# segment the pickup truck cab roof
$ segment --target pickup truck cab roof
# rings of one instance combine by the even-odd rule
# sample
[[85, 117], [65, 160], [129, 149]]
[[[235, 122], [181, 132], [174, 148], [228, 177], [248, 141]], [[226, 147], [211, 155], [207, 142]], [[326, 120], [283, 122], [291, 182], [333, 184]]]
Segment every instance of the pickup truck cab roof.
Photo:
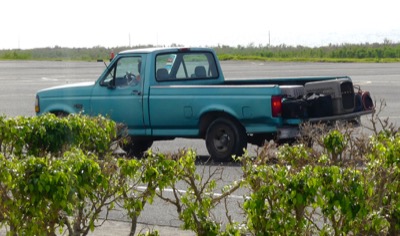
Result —
[[119, 53], [121, 55], [125, 54], [138, 53], [145, 53], [143, 54], [150, 53], [162, 53], [175, 52], [194, 51], [206, 51], [204, 50], [210, 51], [214, 51], [213, 49], [207, 48], [199, 48], [175, 47], [155, 47], [153, 48], [143, 48], [126, 50]]

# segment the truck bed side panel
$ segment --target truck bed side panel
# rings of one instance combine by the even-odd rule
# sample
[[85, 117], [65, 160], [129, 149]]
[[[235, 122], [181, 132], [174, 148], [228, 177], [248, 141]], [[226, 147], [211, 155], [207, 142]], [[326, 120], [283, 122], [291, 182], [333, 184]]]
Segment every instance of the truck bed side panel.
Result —
[[271, 117], [271, 96], [279, 94], [279, 87], [275, 86], [260, 85], [240, 86], [220, 86], [216, 85], [204, 86], [197, 86], [154, 86], [150, 87], [149, 102], [150, 126], [151, 125], [154, 136], [163, 136], [198, 137], [199, 133], [199, 121], [201, 116], [209, 112], [224, 112], [238, 119], [245, 127], [248, 133], [267, 132], [275, 132], [278, 126], [282, 125], [282, 119]]

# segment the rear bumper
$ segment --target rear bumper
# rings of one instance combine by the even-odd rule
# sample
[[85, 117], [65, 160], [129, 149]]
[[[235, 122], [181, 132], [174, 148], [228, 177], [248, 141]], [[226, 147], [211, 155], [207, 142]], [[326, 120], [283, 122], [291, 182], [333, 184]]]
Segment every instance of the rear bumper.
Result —
[[355, 120], [359, 120], [361, 116], [370, 114], [374, 113], [374, 110], [368, 110], [366, 111], [354, 112], [352, 113], [336, 115], [332, 116], [323, 117], [311, 118], [303, 121], [306, 121], [304, 122], [316, 123], [334, 121], [342, 121]]
[[[341, 121], [346, 122], [351, 122], [355, 121], [356, 123], [360, 124], [360, 118], [361, 116], [370, 114], [374, 113], [374, 110], [366, 110], [368, 111], [363, 111], [351, 113], [332, 116], [313, 118], [307, 119], [302, 121], [302, 123], [308, 123], [315, 124], [320, 123], [341, 122]], [[300, 133], [299, 126], [297, 125], [292, 125], [290, 126], [286, 126], [279, 128], [278, 129], [277, 134], [277, 138], [278, 140], [287, 139], [291, 139], [300, 137]]]
[[278, 129], [277, 135], [277, 139], [279, 140], [288, 139], [298, 138], [300, 136], [299, 127], [295, 126], [289, 126], [287, 127], [283, 127]]

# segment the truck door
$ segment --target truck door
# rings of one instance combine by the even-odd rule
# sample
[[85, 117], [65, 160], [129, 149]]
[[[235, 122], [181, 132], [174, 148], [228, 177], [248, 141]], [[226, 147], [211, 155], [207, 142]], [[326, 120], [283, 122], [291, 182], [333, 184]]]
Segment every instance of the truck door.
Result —
[[120, 58], [114, 63], [97, 83], [93, 90], [91, 102], [91, 114], [96, 115], [100, 114], [120, 123], [124, 123], [128, 127], [130, 135], [140, 135], [145, 133], [143, 117], [143, 80], [141, 72], [144, 65], [142, 65], [142, 58], [139, 56], [127, 56]]

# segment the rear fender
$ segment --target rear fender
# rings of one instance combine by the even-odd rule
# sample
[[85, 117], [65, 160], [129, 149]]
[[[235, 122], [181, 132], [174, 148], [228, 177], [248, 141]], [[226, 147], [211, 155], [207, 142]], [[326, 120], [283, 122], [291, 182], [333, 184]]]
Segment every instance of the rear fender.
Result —
[[236, 124], [239, 125], [245, 129], [243, 126], [234, 115], [230, 113], [225, 110], [214, 110], [206, 112], [205, 113], [201, 115], [200, 119], [199, 130], [199, 134], [201, 138], [205, 138], [205, 137], [207, 130], [207, 129], [211, 123], [213, 121], [218, 118], [226, 118], [230, 120]]

